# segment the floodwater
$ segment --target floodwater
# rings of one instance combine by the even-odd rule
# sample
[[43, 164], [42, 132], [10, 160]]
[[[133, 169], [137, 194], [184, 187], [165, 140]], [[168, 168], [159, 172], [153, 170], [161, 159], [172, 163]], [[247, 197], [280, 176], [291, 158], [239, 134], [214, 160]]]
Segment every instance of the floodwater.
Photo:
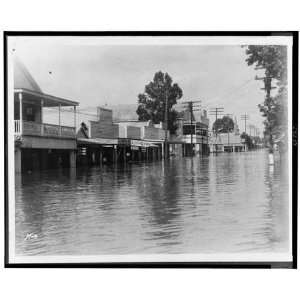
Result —
[[183, 158], [172, 158], [167, 162], [160, 161], [115, 167], [94, 168], [71, 170], [57, 170], [28, 174], [16, 179], [16, 198], [15, 203], [16, 215], [16, 255], [96, 255], [105, 254], [212, 253], [279, 252], [288, 250], [289, 238], [288, 180], [286, 170], [288, 164], [277, 162], [274, 167], [268, 166], [268, 155], [266, 151], [261, 151], [241, 153], [227, 153], [205, 157]]

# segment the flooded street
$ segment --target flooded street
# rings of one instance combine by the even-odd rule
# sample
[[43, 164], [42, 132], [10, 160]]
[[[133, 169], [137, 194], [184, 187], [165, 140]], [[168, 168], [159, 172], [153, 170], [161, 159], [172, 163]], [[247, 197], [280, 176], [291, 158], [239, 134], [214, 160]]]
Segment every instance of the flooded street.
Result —
[[[172, 158], [166, 162], [159, 161], [114, 167], [109, 166], [72, 170], [55, 170], [22, 175], [21, 179], [16, 177], [16, 255], [59, 255], [140, 254], [175, 253], [274, 252], [287, 251], [289, 239], [288, 226], [288, 180], [286, 172], [287, 165], [278, 163], [273, 168], [268, 166], [267, 153], [264, 149], [256, 152], [224, 153], [217, 156], [187, 158]], [[35, 238], [24, 240], [28, 233], [36, 234]]]

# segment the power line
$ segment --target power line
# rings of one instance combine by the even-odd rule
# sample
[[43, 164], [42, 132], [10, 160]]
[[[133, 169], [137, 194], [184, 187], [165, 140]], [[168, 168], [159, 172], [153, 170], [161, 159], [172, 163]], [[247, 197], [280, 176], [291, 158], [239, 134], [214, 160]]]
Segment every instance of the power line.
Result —
[[[191, 142], [191, 155], [193, 155], [193, 146], [194, 148], [193, 139], [193, 130], [192, 132], [193, 125], [193, 121], [194, 111], [200, 111], [200, 109], [198, 110], [193, 109], [196, 107], [201, 107], [201, 104], [199, 105], [195, 105], [195, 103], [201, 103], [203, 102], [200, 100], [197, 101], [189, 101], [181, 102], [181, 104], [187, 104], [186, 108], [188, 108], [190, 113], [190, 124]], [[196, 133], [196, 127], [195, 129], [195, 135]]]
[[[235, 93], [245, 86], [252, 81], [253, 83], [253, 78], [249, 78], [251, 79], [248, 79], [239, 86], [236, 87], [231, 89], [227, 92], [224, 93], [226, 94], [223, 94], [222, 98], [227, 97]], [[221, 97], [219, 96], [215, 97], [213, 97], [206, 100], [208, 101], [219, 98]]]
[[244, 114], [242, 115], [241, 116], [241, 121], [242, 119], [245, 123], [245, 134], [246, 132], [246, 127], [247, 119], [248, 121], [250, 117], [248, 116], [250, 115]]
[[266, 91], [267, 97], [270, 97], [270, 93], [272, 89], [276, 89], [277, 88], [271, 85], [272, 81], [273, 78], [269, 76], [261, 77], [255, 76], [255, 80], [260, 80], [264, 81], [264, 88], [261, 88], [261, 89]]
[[[218, 114], [219, 115], [224, 113], [224, 108], [222, 107], [216, 107], [212, 109], [211, 108], [209, 114], [211, 115], [215, 115], [216, 121], [214, 122], [216, 122], [218, 118]], [[215, 127], [215, 138], [217, 142], [217, 130]], [[217, 144], [215, 144], [216, 150], [216, 154], [217, 152]]]
[[220, 115], [224, 113], [224, 108], [222, 107], [217, 107], [210, 109], [209, 113], [210, 115], [214, 115], [215, 117], [215, 121], [217, 121], [218, 117], [218, 115]]

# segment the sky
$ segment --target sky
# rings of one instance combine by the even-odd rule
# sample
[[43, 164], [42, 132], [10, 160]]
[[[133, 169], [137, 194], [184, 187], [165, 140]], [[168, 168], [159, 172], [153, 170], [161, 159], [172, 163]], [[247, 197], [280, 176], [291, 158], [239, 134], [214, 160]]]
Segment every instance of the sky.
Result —
[[[157, 71], [167, 72], [183, 90], [183, 97], [180, 101], [201, 100], [203, 108], [210, 110], [215, 107], [223, 107], [226, 114], [233, 114], [237, 119], [241, 131], [244, 131], [244, 124], [241, 120], [241, 115], [247, 113], [250, 117], [249, 123], [259, 128], [261, 133], [263, 129], [263, 120], [257, 106], [264, 101], [264, 93], [261, 89], [263, 83], [254, 79], [258, 72], [252, 67], [247, 67], [245, 49], [238, 45], [205, 45], [147, 44], [104, 44], [79, 42], [73, 43], [66, 43], [62, 40], [53, 42], [41, 38], [32, 40], [20, 38], [13, 43], [14, 52], [23, 62], [44, 92], [53, 95], [80, 102], [79, 111], [88, 108], [104, 105], [132, 104], [137, 103], [137, 95], [143, 92], [146, 84], [150, 82]], [[214, 117], [210, 115], [210, 124], [214, 122]]]

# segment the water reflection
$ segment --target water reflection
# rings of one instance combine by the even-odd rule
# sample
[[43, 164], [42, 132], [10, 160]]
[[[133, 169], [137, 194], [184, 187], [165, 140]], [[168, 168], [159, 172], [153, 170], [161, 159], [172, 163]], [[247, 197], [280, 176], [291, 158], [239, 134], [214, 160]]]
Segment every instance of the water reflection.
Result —
[[[41, 254], [74, 254], [177, 253], [194, 253], [286, 251], [288, 247], [288, 181], [285, 163], [276, 165], [273, 170], [268, 167], [267, 153], [261, 151], [244, 153], [226, 153], [216, 156], [188, 158], [174, 158], [166, 162], [158, 162], [111, 166], [97, 167], [85, 169], [52, 171], [28, 174], [16, 179], [16, 254], [36, 255]], [[27, 233], [38, 234], [36, 239], [24, 240]]]
[[165, 251], [168, 251], [168, 246], [177, 244], [180, 241], [179, 237], [181, 229], [181, 205], [179, 205], [178, 201], [180, 197], [179, 191], [180, 183], [180, 179], [176, 165], [173, 161], [163, 162], [163, 163], [155, 168], [148, 165], [143, 168], [142, 176], [137, 179], [137, 188], [138, 198], [142, 201], [142, 205], [140, 205], [142, 217], [145, 222], [143, 226], [146, 230], [145, 241], [154, 243], [158, 247], [166, 245]]

